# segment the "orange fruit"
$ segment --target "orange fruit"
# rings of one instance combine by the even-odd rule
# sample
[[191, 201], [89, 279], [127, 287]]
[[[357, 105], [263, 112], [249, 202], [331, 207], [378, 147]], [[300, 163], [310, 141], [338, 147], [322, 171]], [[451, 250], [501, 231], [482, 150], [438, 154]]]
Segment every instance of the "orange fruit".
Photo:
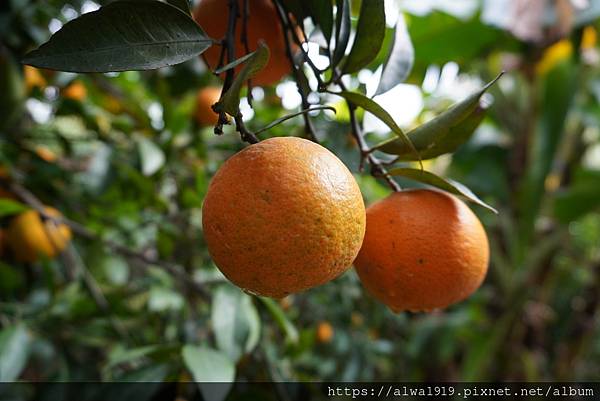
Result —
[[[279, 21], [277, 11], [270, 0], [249, 0], [249, 11], [247, 23], [248, 51], [241, 39], [243, 31], [242, 12], [245, 0], [238, 0], [238, 10], [240, 10], [240, 17], [237, 21], [236, 26], [235, 59], [239, 58], [250, 52], [256, 50], [260, 41], [264, 41], [270, 50], [270, 58], [268, 64], [251, 79], [254, 84], [262, 86], [270, 85], [279, 81], [292, 70], [287, 57], [283, 29]], [[228, 25], [229, 13], [228, 0], [201, 0], [194, 12], [193, 16], [195, 20], [211, 38], [219, 41], [225, 38]], [[222, 49], [221, 45], [213, 45], [202, 54], [210, 69], [216, 69], [219, 63]], [[244, 66], [235, 67], [237, 72]]]
[[332, 339], [334, 334], [334, 330], [332, 326], [329, 322], [325, 321], [323, 321], [318, 324], [316, 332], [316, 337], [318, 342], [321, 343], [327, 343], [331, 342]]
[[212, 179], [205, 198], [202, 212], [204, 236], [210, 253], [215, 263], [229, 280], [248, 292], [278, 298], [326, 283], [346, 271], [359, 251], [365, 231], [365, 212], [363, 200], [357, 184], [349, 170], [334, 154], [314, 142], [294, 137], [280, 137], [268, 139], [248, 147], [227, 160]]
[[215, 87], [206, 87], [199, 90], [196, 97], [196, 105], [195, 118], [199, 125], [204, 126], [213, 126], [217, 124], [219, 117], [219, 115], [212, 110], [212, 105], [219, 101], [221, 93], [221, 88]]
[[480, 286], [486, 274], [489, 260], [489, 247], [486, 233], [480, 221], [464, 202], [447, 193], [434, 190], [409, 190], [395, 193], [367, 208], [367, 228], [362, 248], [355, 262], [355, 266], [362, 283], [373, 296], [390, 307], [394, 311], [429, 311], [436, 308], [443, 308], [466, 298]]
[[[12, 250], [16, 260], [23, 262], [34, 262], [40, 257], [53, 258], [65, 249], [71, 238], [71, 230], [64, 224], [57, 225], [50, 221], [43, 221], [39, 213], [34, 210], [29, 210], [14, 217], [7, 228], [8, 243]], [[60, 217], [62, 215], [56, 209], [46, 206], [45, 211], [52, 216]]]
[[78, 81], [74, 81], [62, 91], [62, 96], [65, 98], [70, 99], [81, 102], [87, 97], [87, 90], [85, 86], [82, 82]]
[[25, 83], [28, 93], [35, 87], [42, 88], [42, 89], [46, 87], [47, 83], [46, 79], [43, 76], [39, 69], [28, 65], [24, 66], [24, 75]]
[[36, 146], [34, 150], [34, 151], [38, 157], [45, 161], [49, 163], [53, 163], [57, 161], [58, 157], [57, 156], [53, 151], [48, 148], [44, 146]]

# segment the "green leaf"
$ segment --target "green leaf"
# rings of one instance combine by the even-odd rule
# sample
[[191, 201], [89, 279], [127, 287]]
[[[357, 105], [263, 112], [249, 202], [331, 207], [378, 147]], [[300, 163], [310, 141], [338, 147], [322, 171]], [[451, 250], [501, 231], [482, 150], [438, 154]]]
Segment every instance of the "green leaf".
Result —
[[214, 73], [218, 75], [228, 70], [232, 69], [245, 62], [252, 57], [253, 57], [254, 53], [255, 52], [251, 52], [223, 66], [222, 67], [215, 70]]
[[520, 189], [519, 249], [519, 257], [525, 257], [531, 239], [533, 235], [538, 214], [545, 196], [545, 181], [551, 169], [565, 131], [565, 122], [574, 101], [575, 95], [578, 88], [579, 67], [571, 60], [566, 60], [549, 71], [542, 81], [539, 108], [541, 114], [537, 120], [537, 125], [529, 149], [527, 170]]
[[235, 79], [231, 86], [224, 95], [223, 93], [221, 100], [214, 105], [215, 111], [219, 112], [223, 111], [232, 116], [237, 116], [239, 113], [240, 93], [243, 86], [247, 80], [252, 78], [257, 73], [265, 67], [269, 60], [270, 52], [266, 44], [262, 40], [259, 44], [258, 49], [251, 54], [252, 56], [248, 58], [245, 65]]
[[[462, 101], [454, 105], [433, 119], [409, 132], [407, 136], [424, 159], [424, 154], [430, 158], [443, 154], [446, 149], [453, 150], [469, 139], [474, 130], [481, 121], [483, 110], [480, 105], [480, 100], [483, 94], [502, 76], [502, 72], [492, 81]], [[406, 156], [413, 151], [404, 141], [393, 138], [376, 145], [373, 149], [400, 156]]]
[[339, 63], [345, 54], [346, 49], [348, 44], [351, 30], [351, 12], [349, 0], [336, 0], [337, 9], [336, 16], [336, 41], [332, 61], [332, 68], [336, 68]]
[[420, 169], [404, 168], [396, 168], [388, 171], [390, 175], [397, 176], [401, 176], [416, 181], [436, 187], [452, 194], [460, 196], [471, 202], [479, 205], [497, 214], [497, 210], [485, 203], [480, 199], [470, 190], [466, 187], [458, 182], [440, 177], [434, 174]]
[[26, 205], [14, 200], [6, 198], [0, 198], [0, 217], [8, 216], [20, 213], [25, 211], [29, 209]]
[[315, 0], [306, 0], [306, 5], [315, 24], [315, 25], [319, 26], [327, 41], [327, 43], [330, 43], [333, 31], [333, 9], [331, 1]]
[[342, 71], [343, 74], [354, 73], [367, 66], [377, 55], [383, 43], [385, 36], [385, 13], [384, 0], [362, 0], [361, 9], [356, 34], [352, 48], [343, 66]]
[[2, 94], [0, 97], [0, 128], [7, 128], [22, 114], [24, 102], [26, 97], [24, 81], [22, 76], [19, 72], [17, 65], [7, 50], [0, 44], [0, 93]]
[[[469, 140], [485, 117], [487, 109], [478, 106], [467, 118], [448, 130], [445, 135], [441, 136], [434, 144], [420, 152], [421, 160], [428, 160], [444, 154], [455, 152], [460, 146]], [[407, 153], [399, 156], [398, 161], [416, 161], [413, 153]], [[411, 138], [411, 133], [406, 134]]]
[[403, 15], [401, 15], [395, 28], [394, 41], [390, 52], [384, 65], [382, 74], [375, 96], [386, 92], [406, 80], [410, 73], [414, 62], [414, 49], [406, 25]]
[[554, 214], [562, 223], [568, 223], [600, 208], [600, 172], [593, 170], [578, 170], [573, 174], [571, 186], [568, 188], [556, 193], [554, 201]]
[[294, 344], [298, 343], [299, 338], [299, 334], [296, 328], [293, 324], [287, 317], [277, 302], [272, 299], [264, 297], [258, 297], [263, 303], [276, 322], [284, 332], [286, 336], [287, 341]]
[[[442, 65], [451, 60], [461, 65], [469, 65], [479, 55], [492, 49], [509, 48], [513, 46], [518, 49], [518, 42], [503, 31], [483, 23], [478, 14], [466, 21], [443, 12], [434, 12], [424, 16], [411, 16], [409, 24], [409, 31], [415, 50], [415, 65], [413, 71], [423, 75], [430, 64]], [[422, 75], [416, 77], [421, 84]]]
[[376, 102], [369, 98], [361, 94], [347, 91], [345, 91], [338, 93], [334, 93], [344, 98], [355, 105], [361, 107], [366, 111], [370, 112], [386, 124], [398, 138], [397, 141], [403, 144], [406, 149], [410, 149], [414, 155], [418, 158], [418, 153], [411, 140], [395, 122], [391, 115]]
[[3, 329], [0, 333], [0, 382], [9, 382], [17, 379], [25, 367], [30, 354], [31, 344], [31, 337], [26, 327], [21, 322]]
[[232, 383], [235, 378], [235, 366], [231, 360], [224, 354], [207, 347], [200, 347], [187, 345], [182, 348], [182, 356], [185, 364], [192, 374], [194, 381], [196, 381], [205, 400], [210, 401], [220, 401], [224, 400], [232, 387]]
[[220, 286], [216, 292], [212, 304], [211, 320], [217, 345], [220, 350], [227, 354], [230, 359], [234, 361], [238, 361], [242, 355], [252, 350], [257, 344], [260, 334], [260, 320], [256, 309], [252, 301], [252, 298], [238, 289], [231, 286]]
[[155, 173], [165, 164], [165, 155], [161, 148], [156, 145], [153, 141], [145, 137], [139, 137], [138, 142], [138, 148], [141, 164], [142, 173], [147, 176], [153, 175]]
[[73, 72], [102, 72], [155, 69], [180, 63], [199, 55], [214, 43], [191, 18], [176, 7], [157, 1], [144, 1], [120, 0], [109, 4], [96, 11], [84, 14], [78, 18], [69, 22], [38, 49], [31, 52], [25, 57], [24, 63], [38, 67]]

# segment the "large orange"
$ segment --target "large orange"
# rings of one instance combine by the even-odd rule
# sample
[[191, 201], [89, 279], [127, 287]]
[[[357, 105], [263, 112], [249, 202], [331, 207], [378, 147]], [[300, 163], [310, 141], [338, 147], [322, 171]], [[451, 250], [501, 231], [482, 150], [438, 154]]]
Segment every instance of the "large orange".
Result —
[[209, 251], [215, 263], [229, 280], [251, 293], [278, 298], [328, 282], [348, 269], [360, 249], [365, 229], [365, 210], [361, 193], [351, 173], [335, 155], [316, 143], [300, 138], [272, 138], [250, 146], [227, 160], [211, 181], [203, 206], [203, 230]]
[[371, 294], [397, 312], [405, 310], [414, 311], [427, 311], [437, 308], [442, 308], [466, 298], [480, 286], [486, 274], [489, 258], [489, 247], [486, 233], [480, 221], [464, 202], [445, 192], [430, 190], [408, 190], [392, 194], [387, 198], [374, 204], [367, 209], [367, 228], [362, 248], [355, 262], [356, 269], [363, 284]]
[[[12, 250], [16, 260], [24, 262], [33, 262], [41, 257], [52, 258], [64, 250], [68, 244], [71, 238], [71, 230], [64, 224], [57, 225], [50, 221], [42, 221], [40, 214], [37, 211], [29, 210], [20, 214], [12, 219], [7, 230], [8, 243]], [[60, 217], [61, 215], [56, 209], [46, 206], [45, 211], [52, 216]]]
[[199, 125], [204, 126], [209, 126], [216, 125], [220, 116], [212, 110], [212, 105], [219, 101], [221, 92], [221, 88], [211, 86], [202, 88], [198, 92], [196, 98], [196, 103], [195, 118]]
[[[270, 0], [250, 0], [247, 29], [249, 52], [257, 49], [259, 41], [263, 40], [270, 49], [270, 59], [266, 67], [251, 79], [255, 85], [269, 85], [277, 82], [292, 70], [287, 58], [283, 30], [278, 17], [276, 9]], [[227, 0], [201, 0], [194, 12], [194, 19], [210, 37], [219, 41], [225, 38], [228, 25], [229, 9]], [[210, 69], [216, 68], [219, 62], [222, 48], [220, 45], [214, 45], [204, 52], [203, 56]], [[248, 53], [241, 39], [242, 31], [242, 18], [238, 18], [236, 25], [235, 59], [239, 58]], [[240, 14], [246, 0], [238, 0], [238, 6]], [[239, 71], [244, 65], [240, 65], [235, 71]]]

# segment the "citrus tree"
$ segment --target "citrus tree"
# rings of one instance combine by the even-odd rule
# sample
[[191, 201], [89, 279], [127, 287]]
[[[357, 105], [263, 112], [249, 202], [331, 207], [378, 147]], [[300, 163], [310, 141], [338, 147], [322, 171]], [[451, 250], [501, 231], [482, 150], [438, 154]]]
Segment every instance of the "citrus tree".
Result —
[[[243, 386], [213, 388], [208, 382], [300, 380], [590, 379], [600, 366], [584, 356], [597, 352], [598, 190], [597, 52], [595, 27], [599, 6], [543, 5], [553, 18], [520, 24], [501, 20], [492, 6], [401, 11], [396, 1], [203, 0], [190, 5], [186, 0], [119, 0], [107, 3], [77, 1], [7, 2], [2, 6], [0, 74], [1, 102], [0, 241], [0, 379], [5, 380], [132, 380], [182, 383], [175, 392], [183, 398], [199, 390], [204, 398], [220, 400], [245, 393]], [[261, 396], [293, 397], [285, 387], [263, 388]], [[398, 121], [409, 108], [417, 109], [406, 122]], [[544, 13], [529, 5], [532, 17]], [[146, 388], [149, 399], [159, 388]]]

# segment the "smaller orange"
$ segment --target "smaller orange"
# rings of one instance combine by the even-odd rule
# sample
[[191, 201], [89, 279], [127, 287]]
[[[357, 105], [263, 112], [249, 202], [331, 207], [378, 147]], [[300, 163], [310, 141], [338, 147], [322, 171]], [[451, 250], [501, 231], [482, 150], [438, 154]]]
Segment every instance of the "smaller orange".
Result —
[[329, 322], [325, 321], [323, 321], [318, 324], [316, 332], [316, 337], [318, 342], [321, 343], [328, 343], [332, 341], [334, 334], [334, 330], [332, 326]]
[[477, 289], [485, 278], [489, 261], [489, 247], [486, 233], [480, 221], [466, 204], [454, 196], [437, 190], [408, 190], [395, 193], [367, 208], [367, 227], [362, 247], [354, 263], [362, 283], [373, 296], [390, 307], [395, 312], [408, 311], [428, 311], [438, 308], [443, 308], [465, 299]]
[[[72, 234], [68, 226], [61, 224], [58, 225], [51, 221], [43, 221], [39, 213], [34, 210], [28, 210], [13, 218], [9, 225], [7, 232], [8, 236], [8, 243], [12, 250], [17, 261], [26, 262], [34, 262], [41, 257], [52, 258], [56, 256], [65, 249], [71, 239]], [[59, 217], [62, 215], [55, 209], [50, 207], [46, 207], [45, 212], [54, 217]]]
[[219, 117], [219, 115], [213, 111], [212, 106], [219, 101], [221, 93], [221, 88], [209, 86], [200, 89], [197, 94], [196, 99], [195, 119], [200, 126], [213, 126], [217, 124]]
[[58, 158], [56, 154], [48, 148], [44, 146], [36, 146], [35, 151], [36, 155], [43, 160], [49, 163], [53, 163], [57, 161]]
[[26, 88], [29, 93], [33, 88], [37, 87], [42, 89], [46, 87], [47, 82], [43, 75], [41, 74], [40, 70], [27, 64], [24, 68], [24, 77]]
[[74, 81], [62, 91], [62, 96], [65, 98], [81, 102], [87, 97], [87, 90], [85, 86], [82, 82], [78, 81]]

